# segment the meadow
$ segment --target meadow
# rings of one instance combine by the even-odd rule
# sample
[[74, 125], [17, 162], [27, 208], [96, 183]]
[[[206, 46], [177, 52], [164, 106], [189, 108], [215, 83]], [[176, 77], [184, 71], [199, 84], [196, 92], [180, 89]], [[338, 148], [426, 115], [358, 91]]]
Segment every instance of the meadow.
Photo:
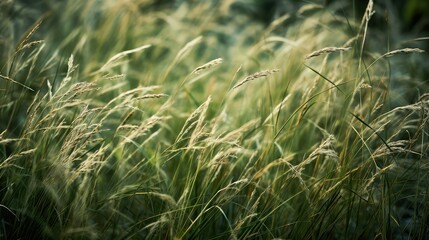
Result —
[[265, 22], [256, 20], [252, 12], [258, 6], [247, 0], [208, 1], [92, 0], [42, 1], [39, 5], [25, 1], [0, 1], [0, 239], [426, 239], [429, 234], [429, 97], [427, 37], [402, 34], [397, 28], [398, 21], [382, 1], [370, 1], [361, 12], [352, 1], [295, 2], [296, 11], [286, 11]]

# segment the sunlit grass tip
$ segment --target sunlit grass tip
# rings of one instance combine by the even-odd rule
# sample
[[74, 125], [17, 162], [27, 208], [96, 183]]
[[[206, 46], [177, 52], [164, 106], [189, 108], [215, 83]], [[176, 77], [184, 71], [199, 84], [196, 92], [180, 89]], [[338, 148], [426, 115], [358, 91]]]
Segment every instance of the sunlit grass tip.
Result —
[[347, 51], [351, 49], [351, 47], [327, 47], [313, 52], [308, 55], [307, 55], [305, 59], [308, 59], [319, 56], [323, 54], [327, 54], [337, 52], [343, 51]]
[[269, 70], [265, 70], [258, 72], [255, 73], [246, 77], [246, 78], [234, 86], [232, 89], [235, 89], [250, 81], [260, 78], [265, 77], [267, 77], [276, 72], [279, 72], [279, 69], [273, 69]]
[[195, 74], [199, 74], [203, 71], [211, 68], [222, 63], [223, 61], [223, 59], [222, 58], [218, 58], [216, 59], [215, 59], [207, 63], [196, 68], [192, 73]]

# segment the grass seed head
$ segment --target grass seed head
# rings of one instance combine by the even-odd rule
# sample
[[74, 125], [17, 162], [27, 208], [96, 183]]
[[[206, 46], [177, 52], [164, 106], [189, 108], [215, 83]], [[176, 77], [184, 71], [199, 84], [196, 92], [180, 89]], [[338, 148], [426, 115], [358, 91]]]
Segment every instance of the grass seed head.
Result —
[[424, 50], [417, 48], [402, 48], [404, 49], [399, 49], [391, 51], [383, 55], [386, 57], [390, 57], [397, 54], [404, 53], [421, 53], [425, 52]]
[[266, 77], [267, 77], [274, 73], [279, 71], [279, 69], [272, 69], [270, 70], [266, 70], [254, 73], [254, 74], [248, 76], [243, 80], [237, 84], [231, 89], [233, 89], [237, 88], [248, 82], [259, 78]]
[[25, 37], [16, 48], [16, 52], [18, 52], [23, 49], [26, 48], [28, 40], [29, 40], [34, 33], [38, 30], [44, 19], [45, 18], [41, 18], [34, 26]]
[[351, 49], [350, 47], [327, 47], [313, 52], [306, 56], [306, 59], [308, 59], [319, 56], [323, 54], [336, 52], [343, 51], [347, 51]]
[[196, 68], [193, 72], [193, 74], [198, 74], [202, 72], [204, 70], [209, 69], [213, 67], [222, 63], [223, 61], [223, 59], [222, 58], [218, 58], [216, 59], [215, 59], [203, 65]]

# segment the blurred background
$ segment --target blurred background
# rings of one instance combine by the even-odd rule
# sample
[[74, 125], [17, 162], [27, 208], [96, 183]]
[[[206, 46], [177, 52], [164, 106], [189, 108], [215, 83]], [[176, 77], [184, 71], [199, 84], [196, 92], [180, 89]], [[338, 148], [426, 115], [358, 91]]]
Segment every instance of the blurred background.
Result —
[[[232, 7], [237, 13], [249, 15], [255, 20], [267, 24], [273, 20], [287, 13], [294, 13], [302, 6], [306, 4], [319, 4], [325, 6], [339, 5], [348, 10], [348, 5], [353, 5], [356, 16], [361, 16], [367, 6], [368, 0], [315, 0], [311, 1], [305, 0], [240, 0], [234, 2]], [[375, 1], [376, 11], [388, 12], [390, 16], [386, 16], [396, 21], [397, 30], [404, 32], [420, 33], [429, 31], [429, 1], [409, 0], [405, 1], [399, 0], [379, 0]], [[30, 22], [39, 15], [49, 12], [53, 15], [61, 14], [61, 9], [64, 9], [67, 0], [40, 0], [36, 1], [28, 0], [0, 0], [1, 14], [21, 19], [26, 17]], [[192, 3], [204, 2], [197, 0], [150, 0], [145, 2], [145, 11], [148, 11], [167, 7], [172, 8], [176, 7], [183, 3], [194, 4]], [[378, 22], [373, 23], [374, 26], [383, 27], [387, 26], [380, 18]], [[220, 0], [203, 0], [206, 1], [218, 2]], [[343, 14], [349, 14], [347, 11]]]

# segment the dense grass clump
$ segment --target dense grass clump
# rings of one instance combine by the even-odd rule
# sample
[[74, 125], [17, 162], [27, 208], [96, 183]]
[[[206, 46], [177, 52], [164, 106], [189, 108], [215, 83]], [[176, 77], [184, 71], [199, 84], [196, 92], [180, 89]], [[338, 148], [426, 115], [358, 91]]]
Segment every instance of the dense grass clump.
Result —
[[404, 41], [402, 34], [389, 32], [393, 26], [387, 21], [385, 30], [370, 27], [371, 21], [385, 11], [371, 0], [358, 18], [354, 16], [353, 5], [336, 2], [327, 5], [297, 4], [298, 10], [276, 18], [267, 25], [256, 21], [243, 12], [251, 3], [244, 1], [111, 1], [43, 1], [43, 6], [31, 6], [21, 1], [1, 2], [0, 120], [0, 239], [381, 239], [424, 239], [429, 233], [429, 181], [428, 136], [429, 102], [426, 61], [422, 38]]

